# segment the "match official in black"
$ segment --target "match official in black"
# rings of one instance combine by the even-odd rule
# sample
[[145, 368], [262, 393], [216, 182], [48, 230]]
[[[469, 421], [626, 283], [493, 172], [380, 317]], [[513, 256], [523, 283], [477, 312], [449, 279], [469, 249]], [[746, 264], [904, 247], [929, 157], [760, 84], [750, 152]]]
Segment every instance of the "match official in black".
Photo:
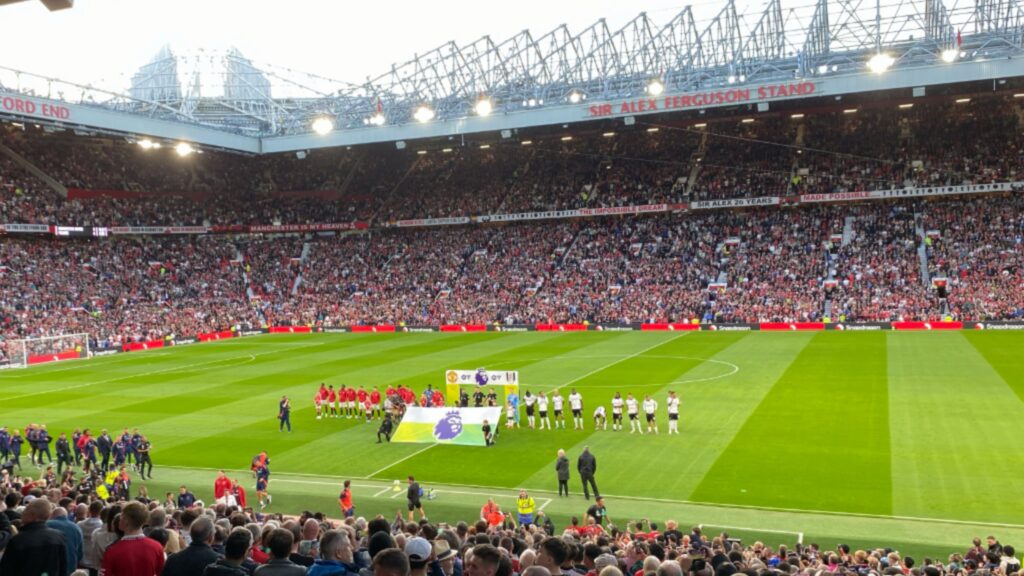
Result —
[[581, 477], [585, 498], [589, 500], [589, 496], [588, 483], [593, 490], [595, 499], [601, 498], [593, 476], [596, 472], [596, 459], [589, 451], [589, 447], [585, 445], [577, 463], [577, 469]]
[[390, 413], [385, 413], [385, 416], [378, 429], [377, 436], [377, 443], [381, 443], [381, 436], [383, 435], [386, 441], [390, 443], [390, 439], [393, 427], [393, 421]]
[[146, 479], [148, 466], [149, 479], [152, 479], [152, 467], [153, 467], [150, 455], [151, 444], [145, 436], [141, 434], [140, 440], [136, 448], [136, 459], [137, 459], [141, 476], [141, 479]]
[[67, 438], [65, 433], [61, 432], [56, 442], [57, 466], [57, 474], [61, 475], [63, 466], [66, 465], [70, 468], [73, 464], [72, 452]]

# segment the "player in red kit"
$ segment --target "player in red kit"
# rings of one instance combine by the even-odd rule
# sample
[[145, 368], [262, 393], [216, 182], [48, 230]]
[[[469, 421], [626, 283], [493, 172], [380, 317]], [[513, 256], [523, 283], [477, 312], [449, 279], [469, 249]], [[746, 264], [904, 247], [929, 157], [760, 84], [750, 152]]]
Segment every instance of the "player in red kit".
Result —
[[370, 393], [370, 401], [374, 407], [374, 416], [377, 417], [382, 409], [382, 400], [381, 395], [376, 386], [374, 389]]
[[339, 417], [344, 416], [348, 417], [347, 404], [347, 397], [349, 389], [345, 386], [341, 385], [338, 389]]
[[337, 411], [336, 407], [337, 399], [337, 393], [334, 389], [333, 385], [331, 385], [328, 390], [327, 405], [329, 409], [331, 417], [337, 417]]
[[423, 407], [429, 407], [431, 399], [429, 392], [424, 391], [420, 398], [419, 406]]
[[445, 402], [444, 395], [438, 390], [433, 390], [433, 396], [432, 401], [434, 407], [443, 407]]
[[346, 400], [350, 418], [359, 418], [359, 408], [356, 403], [357, 397], [356, 389], [349, 387], [346, 392]]
[[361, 384], [357, 392], [357, 399], [360, 409], [365, 405], [369, 398], [369, 394]]

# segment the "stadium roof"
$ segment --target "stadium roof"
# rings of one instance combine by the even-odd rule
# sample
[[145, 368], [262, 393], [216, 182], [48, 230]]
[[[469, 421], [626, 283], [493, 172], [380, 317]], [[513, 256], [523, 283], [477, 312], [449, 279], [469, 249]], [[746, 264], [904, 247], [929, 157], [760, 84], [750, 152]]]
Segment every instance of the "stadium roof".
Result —
[[[296, 150], [324, 146], [398, 140], [576, 122], [602, 116], [651, 112], [618, 106], [618, 101], [722, 91], [808, 83], [816, 95], [1010, 77], [1024, 74], [1018, 59], [1024, 52], [1024, 13], [1015, 0], [955, 0], [949, 7], [941, 0], [825, 0], [792, 7], [770, 0], [761, 12], [743, 13], [729, 0], [710, 21], [699, 23], [688, 6], [666, 22], [655, 22], [644, 12], [615, 30], [602, 19], [577, 32], [563, 26], [539, 35], [527, 30], [501, 41], [485, 36], [468, 44], [445, 43], [358, 85], [250, 61], [236, 49], [177, 54], [167, 47], [133, 76], [131, 90], [119, 93], [0, 67], [0, 89], [83, 107], [82, 123], [117, 133], [189, 139], [198, 143], [253, 152]], [[609, 114], [593, 113], [595, 103], [615, 103]], [[789, 90], [780, 97], [806, 96]], [[0, 112], [16, 116], [18, 111], [0, 108]], [[315, 122], [323, 135], [313, 135]]]

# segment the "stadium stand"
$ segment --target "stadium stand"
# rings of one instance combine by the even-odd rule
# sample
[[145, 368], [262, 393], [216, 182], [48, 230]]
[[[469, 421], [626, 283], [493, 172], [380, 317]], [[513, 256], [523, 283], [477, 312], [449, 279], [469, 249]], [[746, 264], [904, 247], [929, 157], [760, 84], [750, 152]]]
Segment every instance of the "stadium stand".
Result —
[[[292, 155], [253, 157], [217, 152], [171, 161], [127, 143], [3, 124], [0, 139], [4, 146], [71, 190], [67, 200], [4, 153], [0, 155], [0, 219], [9, 223], [86, 226], [195, 226], [245, 232], [248, 225], [359, 224], [367, 230], [258, 236], [215, 234], [55, 240], [9, 235], [0, 247], [0, 328], [4, 340], [87, 331], [95, 348], [233, 328], [285, 325], [323, 327], [362, 324], [719, 322], [886, 321], [949, 318], [966, 321], [1017, 320], [1024, 317], [1024, 273], [1021, 269], [1024, 200], [1015, 192], [964, 199], [939, 198], [789, 205], [798, 194], [844, 193], [918, 186], [1015, 181], [1020, 171], [1019, 103], [1010, 97], [990, 97], [963, 104], [919, 103], [909, 110], [885, 107], [824, 111], [796, 119], [781, 115], [711, 121], [702, 127], [640, 125], [630, 132], [585, 134], [575, 139], [429, 152], [331, 149], [312, 152], [301, 160]], [[658, 213], [417, 228], [394, 225], [408, 219], [486, 216], [483, 221], [528, 211], [653, 205]], [[700, 201], [782, 196], [781, 206], [676, 213], [667, 208]], [[969, 123], [976, 136], [969, 142], [959, 137]]]

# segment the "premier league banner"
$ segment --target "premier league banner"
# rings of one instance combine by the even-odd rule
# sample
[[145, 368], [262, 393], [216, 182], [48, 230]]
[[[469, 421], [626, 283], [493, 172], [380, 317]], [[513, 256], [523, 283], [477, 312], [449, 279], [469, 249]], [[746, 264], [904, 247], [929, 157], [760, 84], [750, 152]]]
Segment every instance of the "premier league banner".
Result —
[[410, 406], [407, 410], [392, 438], [391, 442], [453, 444], [460, 445], [486, 446], [482, 427], [485, 420], [490, 424], [492, 431], [496, 429], [501, 413], [500, 407], [473, 408], [444, 407], [432, 408]]
[[489, 371], [483, 368], [473, 370], [447, 370], [445, 374], [446, 385], [476, 385], [480, 386], [491, 385], [498, 385], [503, 386], [508, 385], [515, 386], [519, 384], [518, 375], [518, 371]]

